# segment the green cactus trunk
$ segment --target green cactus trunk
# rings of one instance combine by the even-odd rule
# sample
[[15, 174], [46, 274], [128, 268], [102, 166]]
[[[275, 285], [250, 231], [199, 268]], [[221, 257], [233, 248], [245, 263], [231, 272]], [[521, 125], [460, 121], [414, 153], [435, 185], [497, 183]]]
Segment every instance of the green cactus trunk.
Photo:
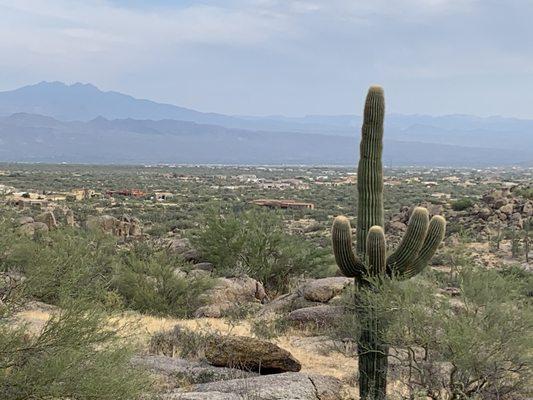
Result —
[[[403, 279], [409, 278], [419, 273], [424, 269], [443, 239], [445, 230], [445, 219], [436, 215], [429, 221], [427, 209], [416, 207], [411, 216], [407, 231], [397, 250], [388, 257], [386, 255], [386, 245], [384, 231], [382, 149], [383, 151], [383, 127], [385, 107], [383, 88], [374, 86], [369, 89], [365, 104], [358, 170], [358, 192], [357, 233], [356, 252], [353, 248], [350, 221], [341, 215], [335, 218], [332, 230], [332, 245], [337, 264], [344, 275], [355, 279], [357, 290], [375, 290], [374, 284], [387, 276]], [[363, 304], [355, 294], [356, 312], [362, 325], [358, 341], [359, 388], [361, 400], [386, 399], [386, 392], [388, 361], [388, 346], [383, 339], [387, 321], [381, 320], [371, 304]]]
[[386, 397], [389, 347], [382, 339], [383, 322], [369, 310], [365, 310], [365, 325], [362, 329], [359, 337], [357, 350], [358, 358], [360, 399], [364, 400], [379, 399], [385, 399]]
[[381, 87], [371, 87], [366, 98], [363, 124], [362, 129], [362, 138], [360, 144], [360, 157], [358, 167], [358, 202], [357, 239], [357, 252], [361, 259], [365, 260], [367, 234], [372, 226], [384, 226], [383, 213], [383, 174], [382, 163], [384, 108], [384, 95]]
[[[385, 324], [376, 313], [372, 304], [367, 304], [356, 298], [356, 310], [361, 325], [361, 331], [359, 335], [357, 348], [359, 375], [360, 399], [386, 399], [387, 374], [388, 368], [388, 345], [381, 339], [385, 328]], [[385, 276], [386, 268], [386, 243], [383, 229], [379, 226], [373, 226], [369, 229], [366, 241], [366, 255], [368, 274], [377, 278], [372, 284], [367, 281], [358, 282], [359, 286], [368, 290], [372, 290], [374, 285], [381, 277]]]

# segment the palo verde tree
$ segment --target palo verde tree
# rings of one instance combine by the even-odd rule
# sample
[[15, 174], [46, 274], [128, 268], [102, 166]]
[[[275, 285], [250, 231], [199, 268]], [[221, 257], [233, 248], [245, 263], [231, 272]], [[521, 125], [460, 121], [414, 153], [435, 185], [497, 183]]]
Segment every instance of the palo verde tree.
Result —
[[[384, 277], [394, 277], [400, 279], [406, 279], [414, 276], [423, 270], [443, 239], [445, 231], [445, 219], [440, 216], [435, 216], [429, 220], [428, 211], [421, 207], [416, 207], [411, 216], [406, 233], [396, 251], [387, 256], [384, 232], [383, 183], [382, 151], [383, 147], [383, 127], [385, 106], [383, 88], [376, 86], [371, 86], [366, 97], [358, 171], [358, 205], [356, 239], [356, 251], [353, 250], [351, 228], [349, 220], [343, 216], [336, 217], [333, 224], [332, 235], [333, 250], [337, 264], [345, 276], [354, 278], [358, 289], [371, 289]], [[361, 399], [385, 399], [386, 389], [388, 347], [383, 338], [386, 322], [374, 313], [370, 304], [357, 303], [355, 308], [362, 325], [358, 340], [359, 389]]]

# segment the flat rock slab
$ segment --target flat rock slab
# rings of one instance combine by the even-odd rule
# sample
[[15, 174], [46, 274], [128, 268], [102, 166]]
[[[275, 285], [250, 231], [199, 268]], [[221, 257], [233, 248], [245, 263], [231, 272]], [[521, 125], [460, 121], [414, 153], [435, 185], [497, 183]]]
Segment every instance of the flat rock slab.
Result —
[[321, 305], [310, 307], [302, 308], [292, 311], [288, 316], [288, 320], [294, 323], [303, 325], [308, 324], [313, 324], [320, 327], [329, 325], [341, 318], [344, 312], [344, 307], [340, 306]]
[[285, 373], [281, 374], [262, 376], [196, 385], [185, 391], [181, 389], [163, 395], [163, 400], [241, 400], [245, 399], [262, 400], [342, 400], [342, 383], [337, 379], [332, 377], [299, 373]]
[[174, 388], [183, 383], [195, 384], [226, 380], [238, 379], [259, 376], [255, 373], [236, 369], [220, 367], [215, 367], [204, 362], [199, 362], [157, 355], [143, 355], [137, 356], [132, 359], [133, 364], [147, 369], [154, 374], [164, 378], [168, 388]]
[[353, 284], [353, 279], [345, 277], [328, 277], [311, 281], [303, 286], [302, 290], [303, 296], [306, 300], [325, 303], [341, 293], [344, 289], [346, 287]]
[[300, 362], [293, 357], [291, 353], [270, 342], [249, 337], [239, 336], [218, 336], [209, 340], [205, 350], [205, 357], [210, 364], [223, 367], [238, 368], [263, 374], [272, 374], [284, 372], [298, 372], [301, 368]]
[[187, 393], [175, 395], [176, 394], [167, 395], [163, 395], [162, 399], [165, 400], [175, 399], [186, 400], [242, 400], [247, 399], [241, 395], [237, 394], [218, 392], [190, 392], [192, 393]]
[[300, 292], [291, 293], [285, 294], [279, 297], [268, 303], [259, 311], [258, 316], [266, 316], [270, 314], [281, 314], [289, 312], [301, 308], [314, 306], [323, 304], [322, 303], [309, 301], [302, 296]]

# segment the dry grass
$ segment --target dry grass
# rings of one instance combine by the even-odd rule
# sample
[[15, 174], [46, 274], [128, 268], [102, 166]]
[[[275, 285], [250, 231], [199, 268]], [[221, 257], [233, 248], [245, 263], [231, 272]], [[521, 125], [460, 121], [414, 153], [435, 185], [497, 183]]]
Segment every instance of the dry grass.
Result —
[[[345, 356], [339, 352], [323, 352], [324, 342], [307, 336], [303, 332], [292, 330], [272, 341], [292, 353], [294, 357], [302, 363], [302, 372], [336, 377], [344, 382], [349, 382], [351, 386], [344, 389], [343, 396], [347, 399], [357, 399], [357, 388], [353, 386], [354, 382], [354, 377], [357, 371], [357, 362], [355, 358]], [[168, 330], [178, 325], [193, 331], [215, 332], [223, 335], [228, 334], [247, 336], [251, 336], [251, 327], [247, 321], [242, 321], [237, 324], [233, 324], [223, 319], [206, 318], [185, 320], [148, 316], [130, 312], [114, 318], [112, 323], [135, 328], [135, 332], [128, 332], [147, 349], [150, 337], [156, 332], [163, 330]], [[20, 323], [27, 323], [31, 330], [36, 333], [42, 328], [54, 311], [37, 305], [16, 314], [15, 319]], [[389, 386], [391, 394], [403, 391], [401, 384], [393, 381]]]
[[14, 318], [17, 322], [28, 324], [27, 325], [31, 333], [37, 333], [42, 330], [46, 322], [51, 316], [50, 312], [46, 311], [32, 310], [26, 310], [16, 314]]
[[[185, 320], [147, 316], [134, 313], [125, 313], [112, 322], [135, 327], [135, 338], [140, 340], [147, 347], [149, 339], [156, 331], [167, 330], [178, 325], [193, 331], [206, 331], [225, 335], [230, 334], [244, 336], [251, 336], [250, 324], [246, 320], [234, 325], [223, 319], [206, 318]], [[326, 355], [321, 352], [319, 346], [314, 346], [312, 342], [301, 340], [304, 336], [295, 331], [291, 331], [273, 342], [292, 353], [302, 364], [302, 372], [330, 375], [344, 380], [349, 378], [356, 370], [356, 361], [337, 352]], [[31, 330], [37, 333], [51, 316], [51, 311], [33, 307], [16, 314], [16, 320], [27, 323]]]
[[[291, 330], [273, 342], [292, 353], [294, 357], [302, 363], [302, 372], [316, 374], [333, 376], [345, 382], [349, 382], [353, 385], [353, 380], [357, 370], [357, 362], [355, 358], [345, 356], [339, 352], [323, 352], [324, 341], [306, 336], [304, 332]], [[178, 325], [193, 331], [198, 331], [218, 333], [224, 335], [230, 334], [244, 336], [251, 336], [251, 325], [246, 321], [242, 321], [237, 324], [233, 324], [226, 320], [222, 319], [207, 318], [184, 320], [168, 318], [161, 318], [129, 312], [113, 319], [113, 323], [120, 325], [127, 325], [129, 330], [128, 334], [139, 340], [143, 347], [147, 350], [150, 337], [156, 332], [163, 330], [168, 330]], [[16, 314], [16, 321], [27, 323], [31, 330], [36, 333], [42, 328], [54, 311], [37, 305]], [[346, 398], [356, 399], [357, 389], [352, 386], [346, 389]], [[390, 385], [391, 393], [401, 389], [399, 384], [394, 383]], [[134, 332], [130, 331], [133, 326]]]

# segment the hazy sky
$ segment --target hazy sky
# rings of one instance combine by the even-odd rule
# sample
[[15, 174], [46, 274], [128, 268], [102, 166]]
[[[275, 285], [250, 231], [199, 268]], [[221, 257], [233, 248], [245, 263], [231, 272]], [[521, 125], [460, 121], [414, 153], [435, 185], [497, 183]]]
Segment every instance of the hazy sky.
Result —
[[397, 113], [502, 115], [533, 118], [533, 0], [229, 0], [225, 1], [57, 0], [0, 0], [0, 91], [46, 80], [90, 82], [105, 90], [112, 90], [201, 110], [235, 114], [283, 114], [287, 115], [360, 113], [367, 85], [378, 83], [385, 87], [389, 111]]

